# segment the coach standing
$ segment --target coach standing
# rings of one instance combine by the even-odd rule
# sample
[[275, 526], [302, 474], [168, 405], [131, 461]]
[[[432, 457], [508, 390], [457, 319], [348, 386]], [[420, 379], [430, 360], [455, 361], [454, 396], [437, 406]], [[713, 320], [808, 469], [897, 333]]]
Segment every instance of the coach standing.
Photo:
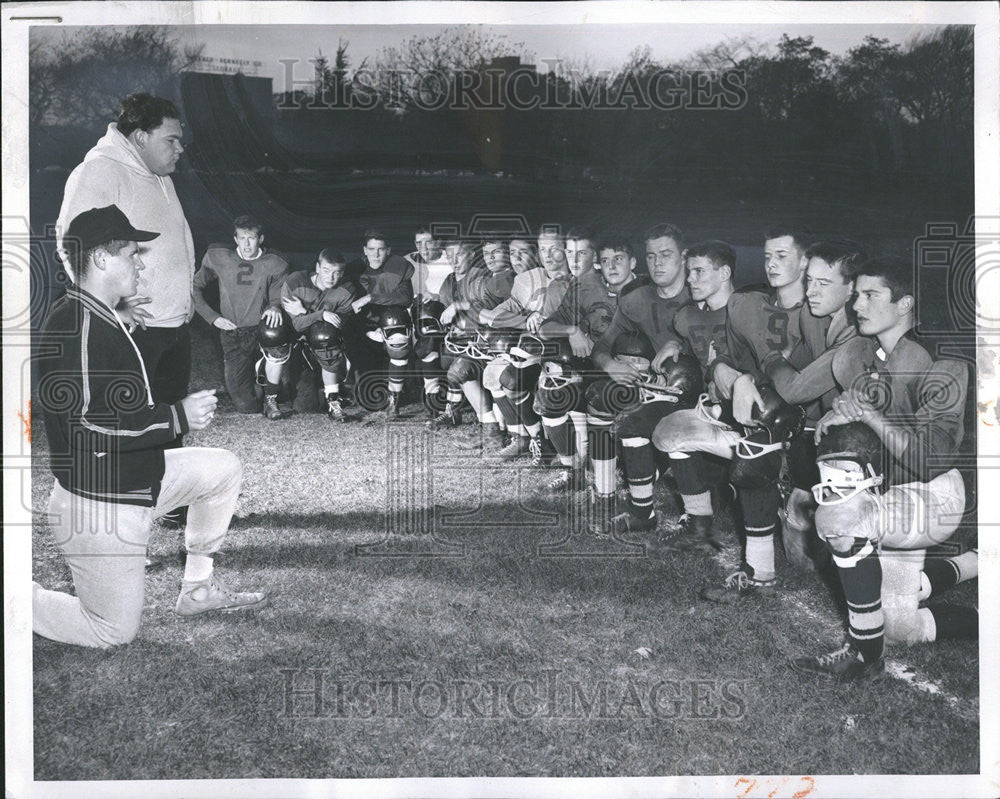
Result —
[[[146, 94], [133, 94], [124, 99], [117, 119], [68, 178], [57, 225], [60, 240], [69, 222], [83, 211], [115, 204], [135, 226], [160, 233], [143, 251], [144, 270], [141, 274], [138, 294], [119, 309], [125, 319], [137, 326], [133, 336], [145, 363], [156, 402], [175, 403], [187, 394], [191, 368], [191, 349], [189, 324], [194, 312], [192, 295], [195, 257], [192, 235], [171, 179], [183, 149], [179, 111], [171, 101]], [[166, 447], [182, 446], [181, 436]]]
[[134, 228], [117, 206], [88, 209], [74, 218], [64, 233], [68, 261], [74, 268], [75, 282], [51, 310], [43, 329], [37, 393], [51, 452], [50, 467], [56, 479], [48, 506], [49, 520], [56, 543], [70, 565], [76, 596], [33, 585], [33, 631], [47, 638], [77, 645], [105, 648], [130, 642], [138, 632], [143, 603], [146, 551], [153, 520], [178, 506], [190, 505], [185, 534], [187, 555], [176, 612], [189, 618], [213, 611], [249, 610], [267, 605], [266, 593], [235, 593], [214, 573], [213, 556], [225, 537], [241, 486], [243, 467], [234, 453], [220, 449], [182, 447], [165, 450], [165, 445], [187, 431], [205, 429], [215, 416], [216, 398], [212, 389], [192, 393], [171, 404], [154, 401], [143, 357], [115, 309], [122, 300], [135, 296], [143, 263], [138, 245], [156, 240], [158, 233]]

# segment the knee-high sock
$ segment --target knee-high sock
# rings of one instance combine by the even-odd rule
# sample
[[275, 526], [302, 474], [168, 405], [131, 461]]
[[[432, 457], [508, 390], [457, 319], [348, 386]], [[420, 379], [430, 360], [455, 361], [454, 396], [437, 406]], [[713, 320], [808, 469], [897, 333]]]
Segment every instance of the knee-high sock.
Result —
[[390, 358], [388, 368], [388, 389], [391, 393], [398, 394], [403, 391], [405, 374], [408, 363], [407, 359]]
[[548, 438], [553, 445], [562, 464], [568, 466], [572, 464], [576, 449], [572, 423], [567, 414], [559, 417], [542, 417], [542, 422]]
[[739, 497], [744, 519], [744, 528], [747, 534], [746, 551], [746, 561], [754, 570], [755, 576], [759, 579], [772, 579], [775, 575], [774, 544], [774, 535], [777, 523], [777, 510], [780, 498], [775, 488], [769, 487], [761, 489], [744, 487], [739, 489]]
[[612, 421], [603, 417], [588, 414], [588, 443], [594, 470], [595, 489], [598, 494], [605, 495], [614, 493], [616, 482], [615, 478], [616, 458], [614, 437], [611, 429]]
[[701, 453], [671, 452], [668, 456], [670, 460], [670, 469], [682, 498], [685, 513], [689, 515], [705, 516], [713, 514], [709, 482], [705, 473], [704, 460]]
[[922, 602], [932, 596], [937, 596], [958, 583], [978, 577], [978, 549], [972, 549], [960, 555], [950, 558], [926, 558], [924, 565], [919, 598]]
[[642, 518], [649, 518], [653, 512], [653, 486], [655, 479], [655, 467], [650, 439], [639, 437], [622, 438], [622, 451], [624, 466], [628, 481], [628, 506], [630, 514]]
[[859, 651], [866, 662], [874, 662], [882, 655], [884, 647], [884, 616], [881, 603], [882, 571], [878, 553], [872, 543], [866, 539], [857, 539], [848, 552], [833, 551], [833, 560], [837, 568], [848, 606], [849, 616], [849, 637], [851, 642]]

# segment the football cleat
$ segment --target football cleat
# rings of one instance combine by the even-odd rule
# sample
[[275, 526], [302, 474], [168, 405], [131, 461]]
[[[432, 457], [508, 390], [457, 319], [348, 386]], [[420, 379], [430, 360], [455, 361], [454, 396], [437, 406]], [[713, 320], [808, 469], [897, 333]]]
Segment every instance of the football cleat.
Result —
[[721, 586], [715, 585], [703, 588], [699, 595], [704, 600], [719, 604], [734, 604], [748, 598], [770, 596], [776, 593], [777, 579], [761, 580], [755, 578], [753, 568], [746, 563], [742, 563], [739, 569], [726, 577]]
[[340, 400], [331, 397], [327, 399], [327, 414], [330, 419], [337, 422], [344, 422], [346, 419]]
[[389, 392], [387, 405], [385, 411], [387, 418], [392, 419], [398, 418], [400, 414], [399, 409], [400, 394], [395, 392]]
[[462, 423], [462, 416], [461, 412], [455, 404], [448, 402], [443, 410], [426, 423], [430, 428], [435, 430], [450, 427], [459, 427]]
[[552, 480], [550, 480], [546, 487], [547, 491], [554, 494], [562, 494], [568, 492], [576, 492], [585, 490], [587, 482], [584, 468], [577, 468], [563, 467]]
[[713, 529], [713, 517], [709, 515], [693, 515], [683, 514], [676, 525], [657, 540], [656, 547], [676, 552], [693, 551], [700, 551], [713, 552], [724, 549], [724, 545], [715, 537]]
[[635, 515], [627, 511], [614, 516], [605, 530], [605, 537], [614, 537], [623, 535], [633, 532], [648, 532], [656, 529], [658, 521], [655, 512], [646, 518]]
[[270, 420], [274, 421], [283, 419], [285, 415], [278, 406], [277, 396], [273, 395], [265, 395], [263, 405], [263, 415]]
[[542, 437], [538, 436], [531, 436], [529, 443], [529, 450], [531, 458], [531, 462], [533, 466], [542, 466], [544, 462], [545, 456]]
[[510, 442], [498, 451], [497, 456], [502, 460], [508, 461], [516, 459], [530, 451], [530, 437], [521, 435], [513, 435]]
[[208, 579], [196, 582], [182, 581], [181, 593], [178, 598], [175, 610], [178, 615], [189, 618], [216, 611], [226, 613], [255, 609], [266, 606], [269, 600], [267, 594], [262, 592], [235, 592], [228, 588], [221, 578], [214, 573]]
[[597, 539], [602, 540], [610, 539], [613, 535], [614, 521], [618, 513], [618, 502], [616, 494], [595, 494], [593, 497], [591, 523], [589, 529], [592, 536]]
[[850, 642], [846, 642], [841, 648], [825, 655], [799, 657], [792, 660], [790, 665], [797, 672], [814, 675], [839, 682], [875, 680], [884, 675], [885, 665], [884, 656], [871, 663], [865, 662], [860, 653]]

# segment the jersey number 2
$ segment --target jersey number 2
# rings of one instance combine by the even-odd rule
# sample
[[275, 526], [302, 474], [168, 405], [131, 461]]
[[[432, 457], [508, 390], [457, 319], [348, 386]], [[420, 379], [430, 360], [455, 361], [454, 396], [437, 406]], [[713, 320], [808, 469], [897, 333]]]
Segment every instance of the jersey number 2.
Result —
[[237, 284], [243, 286], [251, 286], [253, 282], [251, 278], [254, 270], [253, 264], [243, 262], [238, 266]]

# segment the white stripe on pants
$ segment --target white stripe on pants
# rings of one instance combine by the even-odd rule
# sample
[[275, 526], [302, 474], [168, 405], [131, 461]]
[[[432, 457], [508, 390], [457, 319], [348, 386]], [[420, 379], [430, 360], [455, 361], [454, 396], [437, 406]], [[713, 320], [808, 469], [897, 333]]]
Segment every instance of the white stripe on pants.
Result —
[[76, 596], [48, 590], [33, 583], [33, 631], [49, 639], [78, 645], [104, 648], [130, 642], [138, 632], [143, 602], [146, 549], [153, 520], [180, 506], [189, 506], [185, 538], [187, 552], [209, 556], [220, 548], [233, 513], [242, 481], [242, 466], [237, 456], [227, 450], [187, 447], [165, 451], [165, 471], [156, 508], [99, 502], [71, 494], [55, 483], [48, 506], [49, 520], [56, 543], [65, 556], [72, 572]]

